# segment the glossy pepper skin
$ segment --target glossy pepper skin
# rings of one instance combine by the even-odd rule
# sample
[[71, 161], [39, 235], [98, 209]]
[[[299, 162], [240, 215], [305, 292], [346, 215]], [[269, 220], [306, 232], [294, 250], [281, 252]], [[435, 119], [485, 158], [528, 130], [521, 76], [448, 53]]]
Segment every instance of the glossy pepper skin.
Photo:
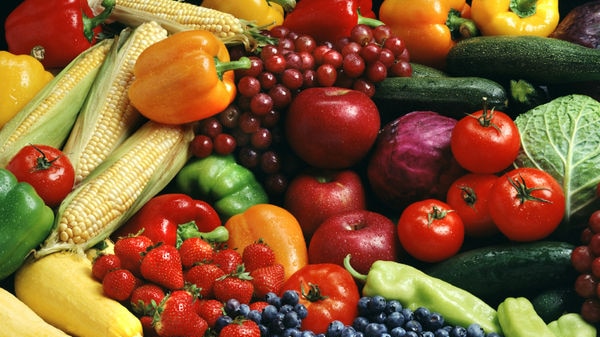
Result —
[[498, 318], [503, 330], [505, 336], [510, 337], [527, 337], [531, 336], [542, 337], [556, 337], [540, 316], [536, 312], [531, 302], [526, 297], [507, 297], [498, 307]]
[[229, 13], [241, 19], [247, 20], [260, 27], [269, 28], [282, 24], [286, 12], [290, 12], [295, 6], [295, 0], [242, 0], [234, 1], [212, 0], [203, 0], [201, 5], [205, 7], [212, 8], [224, 12]]
[[551, 34], [558, 25], [560, 14], [558, 0], [473, 0], [471, 7], [472, 17], [481, 31], [482, 35], [524, 35], [547, 36]]
[[581, 315], [577, 313], [565, 313], [556, 320], [547, 324], [556, 337], [597, 337], [597, 330], [595, 326], [585, 321]]
[[308, 255], [306, 242], [301, 229], [300, 225], [297, 220], [290, 212], [283, 208], [272, 204], [263, 203], [252, 206], [245, 211], [231, 217], [224, 225], [229, 233], [228, 247], [236, 249], [241, 253], [249, 245], [260, 239], [269, 245], [275, 253], [276, 261], [280, 263], [284, 266], [286, 280], [294, 273], [308, 264]]
[[449, 51], [459, 40], [473, 36], [479, 35], [479, 31], [470, 17], [471, 7], [463, 0], [425, 0], [421, 1], [405, 0], [384, 0], [381, 5], [378, 18], [391, 28], [394, 34], [404, 40], [412, 61], [441, 69], [445, 68], [445, 59]]
[[128, 95], [133, 106], [137, 108], [141, 114], [153, 121], [166, 124], [183, 124], [201, 120], [219, 113], [235, 99], [236, 89], [233, 69], [250, 68], [250, 60], [244, 57], [237, 61], [230, 61], [230, 55], [224, 43], [208, 30], [190, 30], [176, 33], [146, 48], [138, 57], [133, 72], [135, 77], [128, 91]]
[[4, 168], [0, 168], [0, 224], [0, 280], [5, 279], [22, 265], [26, 258], [49, 234], [53, 227], [54, 219], [54, 214], [51, 208], [45, 204], [30, 184], [18, 181], [12, 173]]
[[38, 60], [29, 55], [16, 55], [6, 51], [0, 51], [0, 78], [3, 78], [0, 82], [0, 128], [20, 111], [54, 76], [48, 71], [44, 67]]
[[200, 232], [209, 232], [221, 226], [221, 220], [217, 212], [211, 205], [204, 201], [194, 199], [185, 194], [179, 193], [169, 193], [156, 196], [151, 199], [129, 220], [115, 232], [115, 237], [125, 236], [138, 233], [143, 229], [143, 235], [147, 236], [155, 243], [160, 241], [166, 244], [177, 245], [177, 240], [178, 228], [182, 225], [193, 221]]
[[312, 36], [318, 42], [336, 42], [341, 38], [348, 37], [353, 27], [359, 23], [364, 23], [370, 26], [376, 26], [381, 24], [381, 22], [363, 14], [371, 13], [371, 1], [343, 0], [303, 0], [298, 2], [295, 9], [286, 16], [282, 25], [299, 34], [307, 34]]
[[5, 24], [6, 39], [10, 52], [17, 54], [30, 54], [39, 59], [46, 68], [63, 68], [78, 55], [93, 45], [98, 41], [98, 35], [102, 30], [101, 24], [108, 18], [114, 5], [115, 0], [104, 0], [102, 4], [105, 8], [103, 12], [94, 17], [91, 9], [86, 0], [26, 0], [14, 9], [7, 18]]
[[251, 171], [237, 163], [232, 155], [222, 156], [214, 154], [207, 157], [188, 163], [181, 169], [176, 178], [176, 185], [180, 191], [194, 198], [210, 202], [220, 215], [223, 220], [227, 220], [232, 216], [244, 212], [251, 206], [268, 202], [268, 197], [262, 186]]
[[386, 261], [380, 260], [373, 263], [367, 275], [359, 274], [351, 265], [351, 256], [347, 256], [343, 264], [359, 282], [363, 282], [362, 295], [367, 296], [380, 295], [389, 300], [395, 299], [399, 301], [405, 306], [413, 310], [422, 306], [439, 313], [451, 324], [465, 327], [473, 323], [478, 323], [486, 333], [495, 332], [501, 334], [502, 330], [496, 310], [479, 298], [463, 289], [450, 284], [440, 279], [432, 277], [412, 266], [394, 261]]

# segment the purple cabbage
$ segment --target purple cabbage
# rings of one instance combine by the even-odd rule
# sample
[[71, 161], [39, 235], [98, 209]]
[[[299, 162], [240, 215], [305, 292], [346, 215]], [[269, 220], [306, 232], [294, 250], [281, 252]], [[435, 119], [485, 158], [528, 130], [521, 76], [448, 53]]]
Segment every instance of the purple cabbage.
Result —
[[448, 189], [452, 182], [466, 172], [458, 164], [451, 153], [450, 140], [452, 129], [458, 120], [430, 111], [415, 111], [402, 116], [385, 125], [378, 136], [373, 152], [370, 157], [367, 169], [367, 175], [370, 186], [375, 196], [387, 206], [394, 210], [401, 210], [412, 202], [429, 198], [437, 198], [444, 201]]

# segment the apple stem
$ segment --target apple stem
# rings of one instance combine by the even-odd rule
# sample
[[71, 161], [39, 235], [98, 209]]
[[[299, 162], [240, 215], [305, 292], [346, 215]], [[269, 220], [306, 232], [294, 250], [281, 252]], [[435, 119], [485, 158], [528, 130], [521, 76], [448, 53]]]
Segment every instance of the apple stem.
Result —
[[367, 281], [367, 275], [359, 273], [358, 271], [351, 266], [350, 262], [351, 254], [347, 254], [343, 261], [343, 264], [346, 270], [356, 279], [364, 283], [365, 282]]

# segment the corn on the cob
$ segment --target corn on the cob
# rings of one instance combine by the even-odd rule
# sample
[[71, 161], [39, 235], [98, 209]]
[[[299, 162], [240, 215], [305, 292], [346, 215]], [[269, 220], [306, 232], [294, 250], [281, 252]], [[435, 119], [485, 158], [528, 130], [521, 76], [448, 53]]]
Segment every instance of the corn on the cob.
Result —
[[[16, 296], [47, 322], [64, 331], [78, 337], [141, 337], [143, 333], [141, 322], [130, 310], [119, 302], [109, 298], [103, 294], [102, 284], [94, 279], [92, 275], [92, 264], [85, 256], [72, 252], [58, 252], [36, 260], [30, 260], [15, 273], [14, 287]], [[20, 334], [13, 336], [24, 336]]]
[[189, 145], [194, 135], [192, 125], [169, 126], [148, 121], [115, 150], [70, 193], [60, 205], [55, 220], [55, 228], [35, 255], [39, 257], [60, 250], [68, 249], [82, 252], [104, 239], [129, 218], [148, 200], [158, 193], [169, 183], [190, 157]]
[[0, 322], [2, 322], [2, 327], [0, 330], [0, 337], [69, 337], [66, 333], [43, 320], [40, 316], [13, 294], [3, 288], [0, 288], [0, 306], [3, 310], [0, 310]]
[[0, 167], [4, 167], [23, 146], [30, 144], [44, 144], [53, 146], [58, 148], [62, 147], [68, 136], [92, 84], [114, 40], [106, 38], [81, 54], [68, 65], [51, 81], [19, 112], [0, 130]]
[[167, 31], [154, 21], [144, 23], [135, 29], [125, 28], [121, 33], [118, 41], [119, 46], [108, 55], [90, 91], [89, 96], [79, 114], [72, 131], [63, 149], [70, 159], [75, 169], [75, 185], [79, 183], [95, 168], [140, 125], [143, 119], [140, 113], [130, 104], [127, 91], [133, 79], [133, 68], [138, 57], [145, 48], [167, 37]]
[[[248, 48], [254, 48], [258, 43], [259, 35], [259, 29], [251, 24], [228, 13], [190, 3], [173, 0], [117, 0], [110, 17], [115, 20], [130, 26], [135, 26], [148, 21], [156, 21], [172, 33], [184, 30], [197, 29], [210, 31], [226, 43], [242, 43]], [[92, 5], [98, 10], [101, 6], [101, 0], [96, 0], [96, 4]]]

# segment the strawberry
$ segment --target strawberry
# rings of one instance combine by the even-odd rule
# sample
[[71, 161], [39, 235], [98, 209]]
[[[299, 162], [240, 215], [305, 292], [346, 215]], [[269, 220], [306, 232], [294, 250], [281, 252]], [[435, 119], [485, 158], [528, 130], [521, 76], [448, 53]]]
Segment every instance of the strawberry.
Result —
[[119, 238], [114, 245], [114, 252], [120, 259], [122, 268], [128, 269], [136, 276], [141, 276], [140, 271], [140, 265], [143, 253], [154, 243], [148, 237], [141, 235], [134, 236], [130, 236]]
[[186, 283], [193, 284], [198, 288], [200, 293], [200, 297], [205, 298], [211, 298], [214, 296], [213, 287], [215, 280], [225, 275], [225, 272], [216, 265], [214, 264], [200, 264], [194, 266], [185, 272], [184, 279]]
[[121, 264], [120, 260], [118, 256], [114, 254], [100, 254], [94, 258], [92, 268], [92, 274], [95, 279], [101, 282], [106, 274], [110, 271], [121, 268]]
[[103, 279], [102, 284], [104, 294], [108, 297], [120, 301], [124, 301], [129, 299], [133, 291], [141, 282], [141, 280], [134, 276], [132, 272], [126, 269], [120, 268], [108, 272]]
[[223, 327], [219, 333], [218, 337], [261, 337], [260, 329], [257, 323], [251, 320], [244, 318], [236, 318], [233, 322]]
[[139, 316], [144, 315], [153, 315], [154, 312], [159, 303], [162, 301], [165, 296], [163, 288], [153, 283], [146, 283], [134, 289], [131, 295], [130, 300], [130, 306], [132, 311]]
[[267, 293], [271, 292], [279, 294], [283, 286], [285, 279], [285, 272], [284, 267], [281, 263], [277, 263], [270, 265], [253, 270], [250, 274], [254, 288], [254, 298], [265, 298]]
[[155, 283], [170, 290], [181, 289], [184, 285], [183, 270], [180, 257], [179, 252], [175, 246], [161, 243], [151, 247], [144, 255], [140, 267], [140, 271], [143, 277], [147, 280]]
[[183, 267], [187, 269], [191, 267], [197, 263], [203, 263], [211, 261], [214, 253], [212, 245], [206, 241], [201, 238], [195, 237], [191, 237], [183, 241], [179, 247]]
[[263, 241], [259, 240], [251, 244], [244, 248], [242, 255], [242, 260], [244, 264], [247, 271], [251, 272], [256, 269], [263, 267], [270, 266], [276, 262], [276, 258], [273, 249], [269, 246]]
[[220, 250], [216, 251], [213, 257], [213, 263], [217, 265], [227, 274], [235, 272], [239, 265], [241, 265], [243, 262], [241, 254], [236, 250], [229, 248], [225, 248]]
[[233, 297], [243, 304], [249, 304], [252, 298], [254, 292], [254, 288], [249, 273], [245, 271], [243, 264], [241, 264], [234, 273], [227, 274], [215, 280], [213, 287], [214, 297], [221, 302], [225, 302]]
[[224, 315], [224, 304], [216, 299], [202, 299], [197, 301], [196, 302], [196, 312], [203, 318], [204, 318], [210, 328], [214, 327], [217, 319]]
[[260, 312], [262, 312], [263, 311], [265, 307], [269, 305], [269, 303], [263, 300], [257, 300], [259, 301], [255, 301], [251, 302], [249, 306], [250, 310], [256, 310]]
[[[202, 327], [202, 322], [198, 321], [203, 319], [196, 313], [194, 304], [195, 298], [191, 293], [185, 290], [174, 290], [167, 295], [159, 305], [154, 315], [153, 325], [159, 336], [164, 337], [187, 336], [203, 336], [204, 331], [199, 331]], [[204, 321], [205, 330], [208, 324]]]
[[139, 317], [143, 330], [143, 336], [146, 337], [159, 337], [153, 326], [153, 316], [148, 315], [144, 315]]

